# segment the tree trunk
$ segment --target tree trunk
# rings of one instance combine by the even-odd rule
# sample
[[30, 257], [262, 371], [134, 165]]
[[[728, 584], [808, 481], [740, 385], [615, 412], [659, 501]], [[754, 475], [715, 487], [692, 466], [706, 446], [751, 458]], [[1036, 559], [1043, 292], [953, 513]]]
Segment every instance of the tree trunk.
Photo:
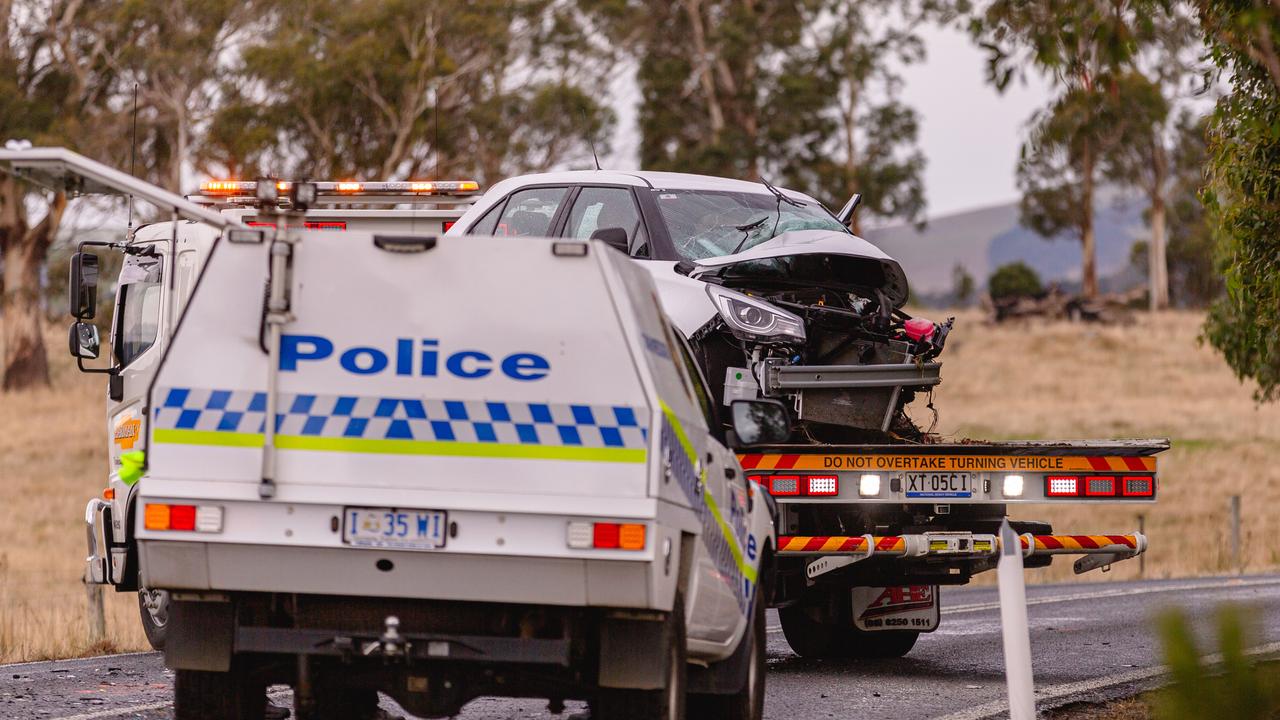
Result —
[[65, 195], [58, 193], [46, 217], [36, 228], [28, 228], [23, 193], [13, 178], [5, 177], [0, 183], [0, 195], [4, 206], [3, 225], [0, 229], [0, 246], [3, 250], [4, 264], [4, 292], [0, 304], [0, 314], [3, 318], [4, 351], [3, 356], [3, 391], [12, 391], [49, 384], [49, 370], [42, 332], [42, 318], [40, 277], [50, 242], [56, 231], [66, 204]]
[[1081, 162], [1082, 176], [1081, 199], [1080, 234], [1082, 245], [1082, 293], [1087, 298], [1095, 298], [1099, 292], [1096, 274], [1096, 243], [1093, 213], [1093, 206], [1095, 186], [1095, 161], [1092, 144], [1086, 139], [1083, 144]]
[[1157, 194], [1151, 198], [1150, 218], [1151, 236], [1148, 251], [1149, 258], [1150, 310], [1155, 311], [1167, 308], [1169, 304], [1169, 290], [1167, 264], [1166, 216], [1167, 212], [1163, 196]]

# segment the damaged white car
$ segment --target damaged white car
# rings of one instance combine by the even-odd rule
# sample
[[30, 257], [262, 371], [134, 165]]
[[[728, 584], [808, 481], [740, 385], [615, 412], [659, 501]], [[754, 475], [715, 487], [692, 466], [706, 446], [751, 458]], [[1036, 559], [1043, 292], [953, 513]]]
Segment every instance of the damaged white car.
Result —
[[768, 184], [669, 172], [574, 171], [520, 176], [496, 184], [450, 228], [450, 234], [552, 236], [602, 239], [640, 261], [655, 276], [665, 308], [699, 355], [718, 403], [764, 395], [784, 400], [793, 408], [799, 431], [811, 442], [865, 442], [920, 435], [902, 411], [915, 395], [940, 382], [936, 360], [951, 326], [911, 317], [901, 310], [908, 297], [908, 283], [899, 263], [846, 227], [857, 205], [856, 195], [838, 214], [830, 212], [812, 197]]

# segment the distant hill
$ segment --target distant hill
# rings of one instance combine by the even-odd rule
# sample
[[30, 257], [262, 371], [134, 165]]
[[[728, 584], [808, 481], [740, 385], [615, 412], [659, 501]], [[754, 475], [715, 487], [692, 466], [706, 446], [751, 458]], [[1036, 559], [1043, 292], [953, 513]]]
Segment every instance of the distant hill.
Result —
[[[923, 231], [909, 225], [889, 226], [864, 233], [867, 239], [898, 260], [906, 271], [913, 294], [918, 300], [941, 299], [953, 290], [953, 268], [957, 265], [964, 267], [982, 289], [994, 269], [1006, 263], [1020, 260], [1034, 268], [1045, 282], [1055, 282], [1066, 288], [1078, 287], [1081, 275], [1081, 247], [1075, 238], [1046, 239], [1020, 224], [1018, 203], [1014, 202], [931, 218]], [[1142, 280], [1129, 266], [1130, 250], [1135, 241], [1146, 238], [1147, 230], [1142, 216], [1147, 204], [1139, 199], [1108, 192], [1100, 197], [1095, 214], [1098, 272], [1104, 290], [1129, 288]]]

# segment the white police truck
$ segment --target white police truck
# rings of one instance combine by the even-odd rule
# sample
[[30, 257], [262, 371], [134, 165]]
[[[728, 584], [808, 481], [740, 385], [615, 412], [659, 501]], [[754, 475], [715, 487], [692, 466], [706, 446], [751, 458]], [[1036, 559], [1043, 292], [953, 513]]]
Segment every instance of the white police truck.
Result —
[[174, 215], [173, 220], [140, 227], [118, 243], [77, 252], [71, 271], [72, 352], [83, 363], [100, 355], [94, 317], [99, 252], [123, 252], [109, 356], [113, 466], [108, 492], [87, 506], [87, 580], [168, 593], [164, 656], [174, 670], [178, 719], [261, 717], [268, 685], [290, 684], [299, 718], [372, 717], [381, 691], [418, 716], [449, 716], [480, 695], [545, 697], [557, 711], [567, 698], [588, 700], [595, 718], [674, 718], [699, 717], [760, 718], [763, 706], [765, 578], [775, 544], [769, 497], [748, 483], [732, 449], [780, 439], [788, 426], [784, 407], [766, 399], [716, 406], [685, 341], [664, 316], [649, 275], [601, 241], [456, 237], [361, 228], [348, 216], [345, 229], [306, 228], [322, 188], [310, 183], [249, 185], [256, 228], [243, 223], [245, 202], [225, 209], [189, 202], [63, 150], [0, 152], [12, 171], [73, 192], [129, 192]]

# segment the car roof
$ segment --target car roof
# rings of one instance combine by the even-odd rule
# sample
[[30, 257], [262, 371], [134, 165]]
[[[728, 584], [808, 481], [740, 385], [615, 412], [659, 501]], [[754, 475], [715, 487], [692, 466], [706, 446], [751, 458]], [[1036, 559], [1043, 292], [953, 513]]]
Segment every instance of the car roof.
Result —
[[[584, 184], [597, 183], [651, 188], [658, 190], [706, 190], [769, 194], [763, 183], [696, 174], [654, 171], [574, 170], [520, 175], [501, 181], [490, 188], [490, 192], [497, 190], [504, 195], [517, 187], [548, 184]], [[796, 191], [780, 188], [787, 195], [804, 201], [818, 203], [814, 198]]]

